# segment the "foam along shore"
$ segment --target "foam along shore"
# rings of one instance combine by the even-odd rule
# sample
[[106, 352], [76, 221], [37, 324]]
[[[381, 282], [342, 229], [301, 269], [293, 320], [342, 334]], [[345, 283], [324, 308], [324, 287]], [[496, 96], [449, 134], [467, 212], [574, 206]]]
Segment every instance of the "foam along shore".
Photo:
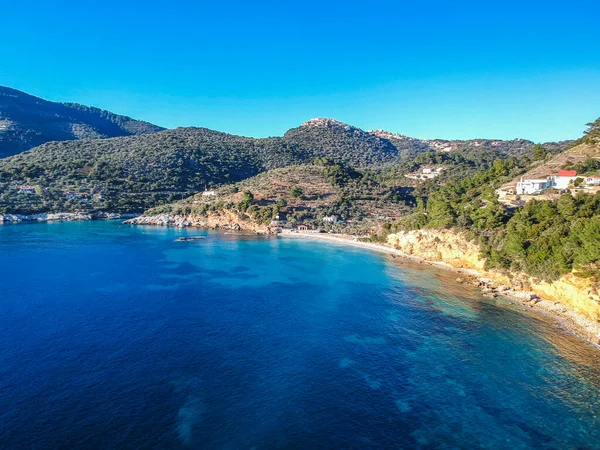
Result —
[[283, 232], [277, 235], [282, 238], [297, 238], [328, 242], [352, 246], [407, 259], [417, 262], [453, 271], [460, 275], [456, 282], [469, 282], [481, 288], [484, 296], [495, 297], [500, 296], [537, 310], [553, 318], [560, 327], [595, 345], [600, 346], [600, 324], [581, 314], [576, 311], [567, 308], [559, 302], [540, 298], [533, 292], [505, 285], [498, 285], [481, 271], [469, 268], [458, 268], [446, 262], [434, 261], [404, 252], [383, 244], [359, 241], [357, 237], [348, 235], [288, 232]]
[[94, 213], [42, 213], [29, 215], [17, 214], [0, 214], [0, 222], [7, 222], [11, 223], [18, 222], [36, 221], [40, 222], [55, 221], [75, 221], [98, 220], [117, 220], [130, 219], [138, 216], [138, 214], [110, 213], [109, 212], [98, 212]]

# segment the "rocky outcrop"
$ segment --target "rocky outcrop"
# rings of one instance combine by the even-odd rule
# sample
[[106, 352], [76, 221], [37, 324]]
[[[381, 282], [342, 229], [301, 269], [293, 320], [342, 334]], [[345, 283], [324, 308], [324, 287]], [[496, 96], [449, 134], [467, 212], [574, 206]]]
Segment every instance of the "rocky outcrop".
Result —
[[186, 227], [191, 226], [191, 222], [186, 217], [168, 214], [165, 214], [141, 216], [127, 220], [123, 223], [134, 225], [152, 225], [161, 226]]
[[97, 220], [109, 220], [126, 219], [136, 217], [136, 214], [124, 214], [118, 213], [99, 212], [95, 213], [42, 213], [29, 215], [17, 214], [0, 214], [0, 222], [11, 222], [34, 221], [44, 222], [49, 221], [74, 221]]
[[481, 259], [479, 246], [473, 241], [468, 241], [466, 235], [449, 230], [414, 230], [388, 235], [387, 245], [396, 249], [407, 255], [447, 264], [457, 269], [462, 269], [473, 278], [473, 282], [481, 288], [484, 295], [492, 297], [503, 295], [518, 299], [530, 306], [539, 306], [550, 312], [566, 317], [580, 333], [595, 343], [600, 343], [600, 296], [597, 288], [592, 280], [578, 277], [574, 274], [568, 274], [553, 282], [539, 280], [522, 273], [505, 273], [494, 270], [485, 270], [485, 260]]
[[180, 227], [195, 227], [209, 229], [215, 229], [231, 231], [244, 231], [262, 234], [272, 234], [274, 231], [266, 225], [260, 225], [250, 219], [246, 216], [242, 216], [233, 211], [224, 210], [217, 212], [208, 212], [203, 215], [175, 215], [166, 213], [164, 214], [141, 216], [125, 221], [126, 224], [137, 225], [150, 225]]

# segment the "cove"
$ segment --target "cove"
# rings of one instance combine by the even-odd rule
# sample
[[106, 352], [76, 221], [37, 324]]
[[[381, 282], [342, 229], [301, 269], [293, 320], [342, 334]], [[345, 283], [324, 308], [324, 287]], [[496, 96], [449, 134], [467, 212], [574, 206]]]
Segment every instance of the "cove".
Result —
[[[203, 231], [129, 226], [116, 222], [88, 222], [0, 225], [0, 448], [220, 448], [600, 448], [600, 351], [556, 327], [548, 318], [525, 313], [502, 299], [484, 299], [476, 289], [454, 283], [450, 272], [401, 263], [368, 250], [320, 242], [236, 236]], [[181, 242], [177, 238], [203, 235], [207, 239]]]

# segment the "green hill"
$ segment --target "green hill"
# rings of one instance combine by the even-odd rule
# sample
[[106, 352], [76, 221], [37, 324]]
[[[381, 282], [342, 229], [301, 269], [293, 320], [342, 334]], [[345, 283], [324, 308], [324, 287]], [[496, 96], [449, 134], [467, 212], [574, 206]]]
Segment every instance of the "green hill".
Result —
[[116, 114], [97, 108], [71, 103], [60, 103], [48, 101], [11, 88], [0, 86], [0, 158], [13, 155], [51, 141], [74, 140], [78, 139], [101, 138], [136, 135], [156, 132], [165, 129], [152, 124]]
[[[350, 167], [379, 171], [406, 163], [427, 152], [438, 154], [464, 154], [474, 167], [488, 167], [495, 158], [505, 156], [515, 151], [531, 153], [532, 143], [524, 141], [517, 149], [496, 140], [494, 144], [477, 146], [469, 141], [460, 141], [450, 153], [444, 149], [436, 149], [432, 142], [409, 138], [384, 137], [329, 119], [314, 119], [286, 132], [284, 136], [261, 139], [237, 136], [202, 128], [181, 128], [154, 133], [106, 139], [86, 139], [46, 143], [33, 149], [8, 158], [0, 159], [0, 212], [27, 213], [101, 210], [115, 212], [138, 212], [197, 192], [209, 187], [240, 181], [270, 169], [311, 162], [317, 157], [323, 157]], [[17, 188], [21, 185], [35, 186], [36, 194], [21, 194]], [[84, 193], [68, 200], [68, 192]], [[93, 202], [87, 198], [96, 193]]]

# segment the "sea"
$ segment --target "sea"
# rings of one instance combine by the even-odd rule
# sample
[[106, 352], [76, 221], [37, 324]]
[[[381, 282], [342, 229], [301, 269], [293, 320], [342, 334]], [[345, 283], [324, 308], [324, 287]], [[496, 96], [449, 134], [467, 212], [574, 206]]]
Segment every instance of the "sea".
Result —
[[[473, 286], [456, 283], [456, 274], [360, 248], [306, 239], [245, 236], [198, 230], [123, 225], [115, 220], [60, 223], [26, 223], [0, 226], [0, 448], [5, 449], [189, 449], [600, 449], [600, 350], [558, 326], [556, 320], [503, 298], [487, 299]], [[179, 237], [201, 237], [205, 239], [180, 241]]]

